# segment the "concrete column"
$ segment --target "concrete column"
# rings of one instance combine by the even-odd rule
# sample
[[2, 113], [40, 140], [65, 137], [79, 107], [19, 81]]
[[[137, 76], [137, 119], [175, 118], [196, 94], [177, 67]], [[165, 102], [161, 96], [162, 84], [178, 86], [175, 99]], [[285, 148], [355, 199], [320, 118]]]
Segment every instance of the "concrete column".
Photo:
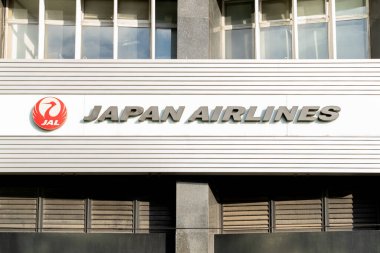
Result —
[[177, 182], [176, 191], [177, 196], [176, 197], [176, 253], [214, 253], [214, 235], [220, 232], [218, 228], [220, 228], [220, 207], [207, 183], [199, 183]]
[[208, 59], [209, 57], [209, 1], [205, 0], [178, 0], [178, 9], [177, 32], [177, 59]]
[[4, 47], [5, 29], [5, 0], [1, 0], [0, 3], [0, 58], [3, 58], [4, 56]]
[[371, 31], [370, 35], [371, 53], [371, 58], [378, 59], [380, 58], [380, 12], [379, 14], [380, 6], [380, 0], [372, 0], [368, 3], [370, 3], [370, 31]]

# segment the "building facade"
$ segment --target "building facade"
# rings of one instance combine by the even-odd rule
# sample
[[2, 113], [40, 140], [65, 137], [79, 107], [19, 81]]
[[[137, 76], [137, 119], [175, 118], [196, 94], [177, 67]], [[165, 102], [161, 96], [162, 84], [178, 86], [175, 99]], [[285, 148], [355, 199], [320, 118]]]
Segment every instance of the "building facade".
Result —
[[380, 110], [380, 43], [379, 0], [177, 0], [2, 0], [0, 11], [0, 253], [81, 252], [230, 253], [267, 252], [272, 253], [379, 252], [380, 198], [376, 187], [380, 170], [380, 122], [377, 115]]

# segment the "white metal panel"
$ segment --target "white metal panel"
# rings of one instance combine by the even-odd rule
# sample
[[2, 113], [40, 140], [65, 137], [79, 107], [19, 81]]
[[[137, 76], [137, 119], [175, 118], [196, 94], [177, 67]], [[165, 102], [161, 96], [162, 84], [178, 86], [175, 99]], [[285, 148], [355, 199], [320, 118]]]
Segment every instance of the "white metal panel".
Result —
[[88, 60], [66, 61], [49, 60], [41, 61], [0, 61], [0, 88], [1, 94], [71, 94], [75, 95], [96, 94], [133, 95], [137, 94], [146, 95], [177, 95], [199, 95], [203, 94], [214, 95], [292, 95], [342, 95], [351, 94], [380, 95], [380, 87], [378, 83], [380, 79], [380, 62], [375, 60], [323, 61], [241, 61], [191, 61], [187, 60], [155, 61]]
[[43, 136], [33, 137], [19, 136], [17, 137], [0, 137], [0, 171], [8, 173], [15, 172], [31, 173], [36, 172], [52, 173], [59, 172], [87, 173], [100, 172], [104, 173], [131, 172], [224, 173], [308, 173], [380, 173], [380, 137], [367, 138], [359, 137], [262, 137], [253, 136], [213, 137], [191, 137], [187, 136], [179, 137], [168, 136], [132, 137], [110, 137]]
[[[0, 94], [2, 122], [0, 133], [0, 173], [151, 173], [243, 173], [274, 174], [380, 173], [380, 126], [376, 116], [379, 110], [380, 80], [380, 61], [373, 60], [343, 61], [193, 61], [185, 60], [163, 61], [115, 61], [111, 60], [97, 61], [59, 61], [55, 60], [35, 61], [0, 61]], [[118, 105], [157, 105], [161, 106], [185, 103], [189, 111], [200, 105], [216, 105], [223, 100], [222, 105], [262, 106], [275, 105], [321, 105], [334, 104], [342, 107], [341, 118], [329, 124], [313, 124], [244, 125], [240, 124], [208, 125], [196, 123], [190, 127], [182, 122], [177, 124], [110, 124], [98, 125], [91, 123], [87, 126], [80, 125], [80, 121], [96, 102], [106, 106], [114, 102]], [[71, 127], [75, 120], [76, 127], [69, 130], [62, 128], [53, 133], [47, 133], [36, 130], [30, 121], [30, 112], [37, 99], [46, 95], [59, 96], [69, 107], [69, 118], [66, 124]]]

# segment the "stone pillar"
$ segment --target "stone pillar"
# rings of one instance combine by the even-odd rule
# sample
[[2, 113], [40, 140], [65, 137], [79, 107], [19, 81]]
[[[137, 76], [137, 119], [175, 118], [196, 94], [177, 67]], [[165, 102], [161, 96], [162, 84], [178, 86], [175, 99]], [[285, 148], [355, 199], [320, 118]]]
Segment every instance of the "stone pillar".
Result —
[[5, 0], [0, 0], [0, 58], [3, 58], [4, 56], [4, 47], [5, 29]]
[[380, 11], [379, 13], [380, 7], [380, 0], [371, 0], [370, 2], [369, 0], [370, 6], [370, 34], [371, 54], [371, 58], [378, 59], [380, 58]]
[[177, 182], [176, 191], [177, 196], [176, 197], [176, 253], [214, 253], [214, 234], [219, 233], [220, 223], [220, 207], [207, 183], [199, 183]]
[[208, 59], [209, 57], [209, 1], [205, 0], [178, 0], [178, 9], [177, 32], [177, 59]]

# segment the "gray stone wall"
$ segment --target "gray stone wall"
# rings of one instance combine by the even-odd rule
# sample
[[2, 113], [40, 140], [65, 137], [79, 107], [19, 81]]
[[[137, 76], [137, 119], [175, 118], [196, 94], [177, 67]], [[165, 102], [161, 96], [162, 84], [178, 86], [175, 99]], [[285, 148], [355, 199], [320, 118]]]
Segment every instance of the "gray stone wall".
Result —
[[107, 233], [92, 234], [58, 233], [0, 233], [0, 252], [3, 253], [85, 253], [167, 253], [172, 251], [167, 248], [167, 235], [163, 234], [137, 234]]
[[209, 59], [209, 2], [204, 0], [178, 0], [178, 10], [177, 33], [177, 59]]
[[380, 247], [379, 243], [380, 237], [380, 231], [354, 231], [350, 232], [301, 232], [264, 234], [234, 234], [216, 235], [215, 244], [216, 249], [214, 253], [380, 253]]
[[371, 54], [371, 58], [379, 59], [380, 57], [380, 0], [370, 0], [370, 30]]
[[4, 56], [4, 48], [5, 30], [5, 26], [4, 28], [5, 20], [5, 0], [1, 0], [0, 3], [0, 58], [3, 58]]
[[207, 183], [198, 183], [178, 182], [176, 190], [177, 191], [176, 204], [176, 253], [214, 253], [214, 234], [220, 232], [214, 228], [219, 228], [220, 212], [219, 205], [215, 199]]

